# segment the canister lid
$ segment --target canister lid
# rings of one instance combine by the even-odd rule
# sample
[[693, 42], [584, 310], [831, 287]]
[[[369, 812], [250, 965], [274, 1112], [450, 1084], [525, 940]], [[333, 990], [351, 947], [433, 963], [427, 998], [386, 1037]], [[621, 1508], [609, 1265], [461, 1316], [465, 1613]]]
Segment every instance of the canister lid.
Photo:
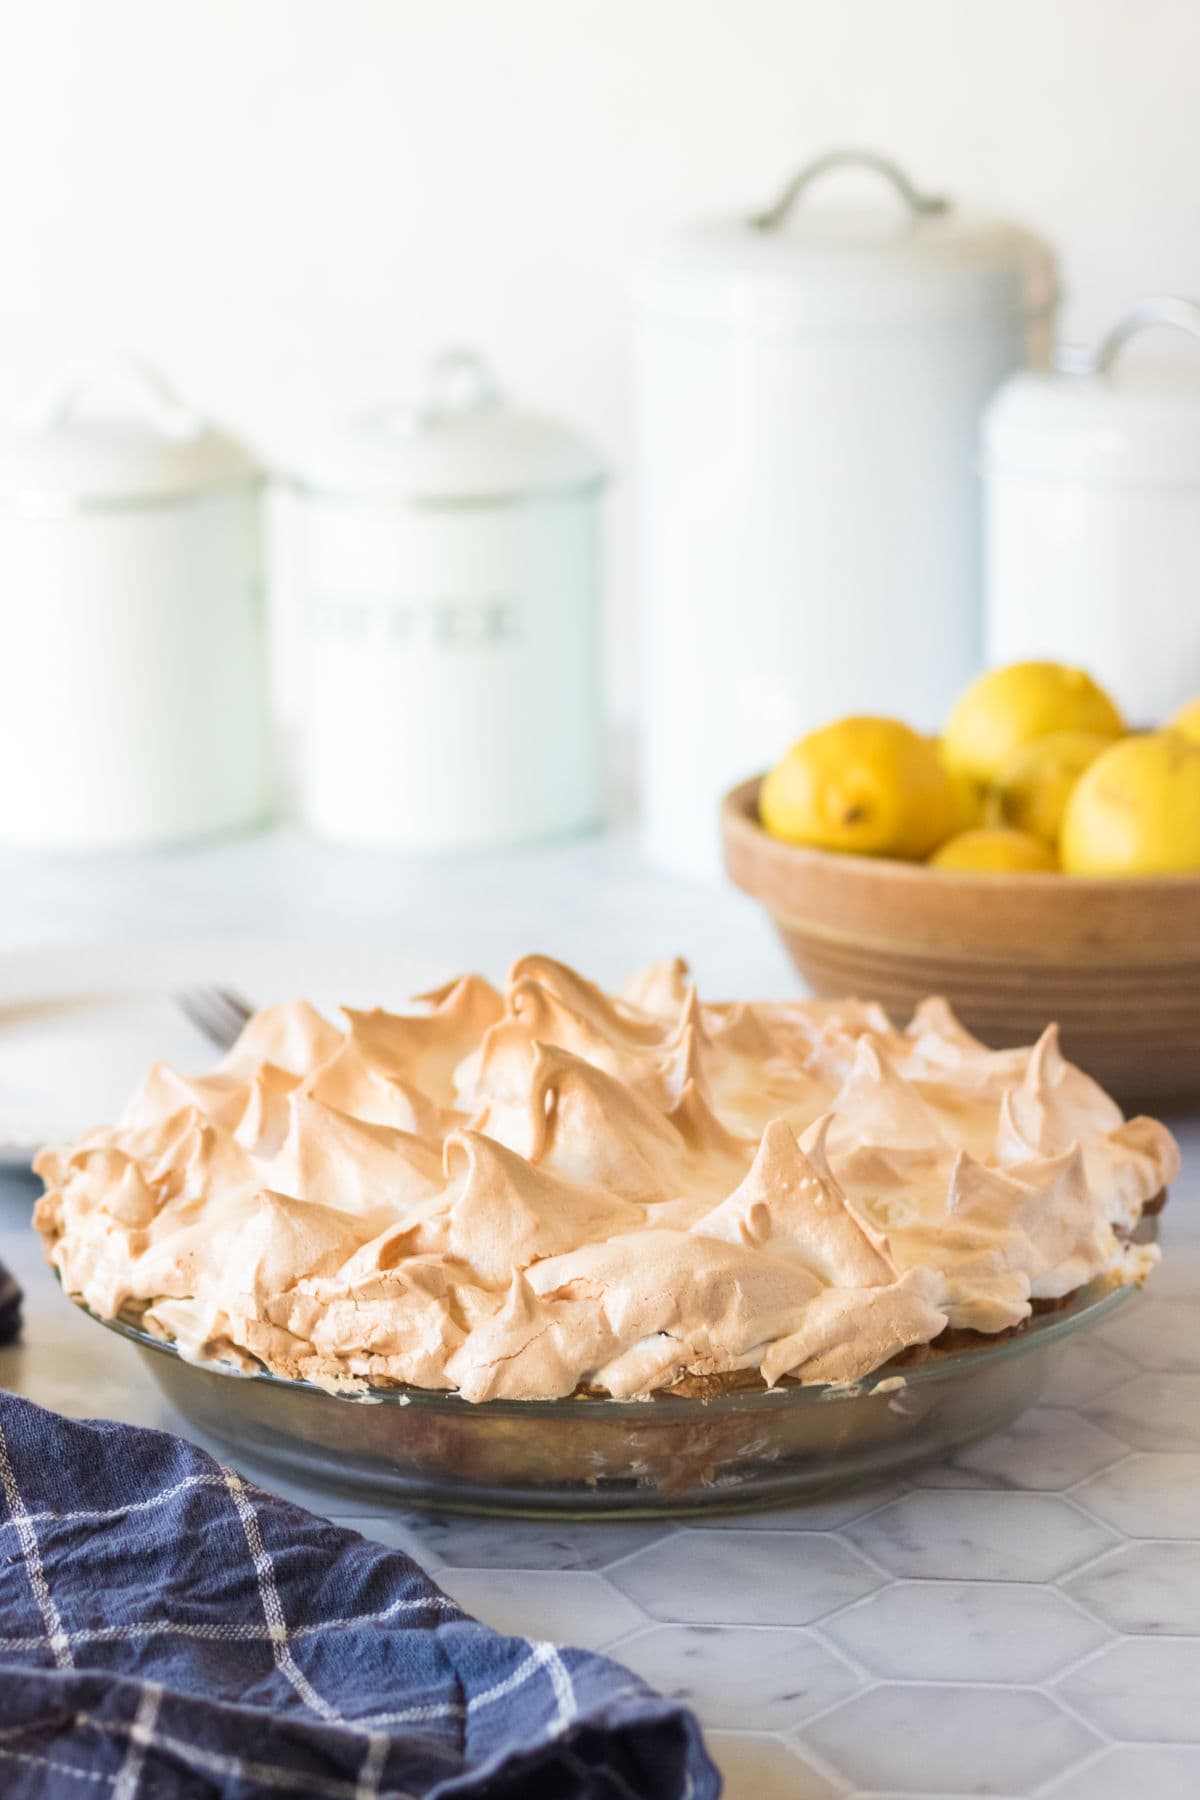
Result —
[[[771, 207], [749, 217], [689, 229], [668, 241], [643, 266], [634, 284], [638, 304], [648, 312], [701, 321], [737, 320], [750, 325], [826, 327], [865, 322], [928, 322], [983, 315], [999, 309], [1036, 315], [1050, 311], [1058, 298], [1053, 253], [1034, 233], [1011, 221], [965, 213], [942, 197], [922, 193], [895, 164], [870, 152], [837, 150], [802, 169]], [[864, 167], [882, 176], [895, 192], [883, 205], [807, 204], [808, 190], [822, 175], [842, 167]]]
[[151, 503], [251, 481], [262, 473], [253, 455], [235, 439], [212, 427], [185, 404], [157, 371], [137, 359], [122, 356], [91, 367], [57, 388], [31, 421], [0, 431], [0, 505], [40, 506], [44, 505], [121, 506]]
[[562, 494], [595, 488], [605, 480], [604, 464], [589, 443], [567, 427], [547, 418], [517, 411], [506, 402], [484, 360], [463, 350], [441, 353], [427, 368], [422, 392], [413, 403], [385, 408], [346, 422], [310, 444], [292, 469], [296, 485], [319, 495], [398, 500], [425, 506], [488, 505], [543, 494]]
[[1095, 351], [1069, 349], [1059, 353], [1053, 372], [1017, 374], [1003, 385], [984, 416], [984, 458], [987, 469], [1083, 480], [1094, 484], [1170, 486], [1200, 484], [1200, 345], [1171, 353], [1123, 358], [1119, 353], [1130, 338], [1152, 325], [1172, 325], [1200, 338], [1200, 304], [1175, 296], [1142, 301], [1122, 317]]

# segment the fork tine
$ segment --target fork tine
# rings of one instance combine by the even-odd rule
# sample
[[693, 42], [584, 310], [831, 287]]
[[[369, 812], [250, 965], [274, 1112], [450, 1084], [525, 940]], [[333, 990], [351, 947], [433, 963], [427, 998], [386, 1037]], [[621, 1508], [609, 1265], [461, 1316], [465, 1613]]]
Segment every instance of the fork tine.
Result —
[[232, 1020], [236, 1020], [239, 1033], [256, 1011], [255, 1006], [235, 990], [228, 988], [218, 988], [214, 990], [219, 995], [228, 1011]]
[[192, 1025], [204, 1036], [222, 1048], [228, 1048], [225, 1026], [218, 1021], [215, 1013], [211, 1008], [206, 994], [202, 991], [187, 991], [175, 994], [175, 1004]]
[[222, 1049], [229, 1049], [235, 1042], [254, 1010], [250, 1003], [232, 990], [212, 985], [180, 991], [174, 998], [179, 1009], [199, 1031]]

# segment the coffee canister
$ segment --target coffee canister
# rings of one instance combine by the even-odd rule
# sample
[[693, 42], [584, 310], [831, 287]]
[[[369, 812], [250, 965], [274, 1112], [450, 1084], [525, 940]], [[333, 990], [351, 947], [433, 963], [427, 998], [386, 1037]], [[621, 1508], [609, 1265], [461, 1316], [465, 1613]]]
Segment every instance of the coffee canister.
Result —
[[603, 699], [601, 624], [601, 461], [587, 442], [562, 424], [515, 409], [503, 398], [488, 367], [475, 355], [454, 351], [434, 360], [417, 401], [350, 422], [311, 445], [295, 475], [300, 534], [301, 623], [300, 786], [303, 814], [316, 832], [340, 840], [427, 852], [517, 843], [586, 827], [601, 814]]
[[[918, 189], [897, 166], [866, 152], [827, 155], [801, 172], [767, 211], [679, 234], [649, 259], [636, 281], [640, 584], [645, 627], [644, 792], [647, 845], [661, 861], [695, 873], [715, 870], [717, 801], [724, 788], [771, 763], [797, 734], [844, 712], [885, 712], [934, 729], [980, 659], [977, 437], [982, 407], [1009, 372], [1048, 354], [1056, 292], [1051, 252], [1022, 226], [973, 215]], [[809, 193], [820, 176], [843, 165], [866, 166], [889, 189], [880, 205], [816, 204]]]
[[30, 848], [96, 848], [170, 843], [240, 828], [261, 819], [268, 803], [268, 736], [261, 562], [260, 471], [247, 449], [203, 420], [147, 365], [121, 358], [93, 368], [62, 386], [32, 421], [0, 433], [0, 845]]
[[984, 433], [987, 652], [997, 662], [1044, 655], [1085, 666], [1111, 691], [1133, 723], [1157, 724], [1200, 691], [1200, 343], [1164, 353], [1144, 343], [1127, 352], [1129, 341], [1153, 327], [1170, 326], [1200, 339], [1200, 304], [1175, 296], [1140, 301], [1116, 323], [1095, 352], [1064, 350], [1052, 372], [1019, 374], [1003, 387], [986, 413]]

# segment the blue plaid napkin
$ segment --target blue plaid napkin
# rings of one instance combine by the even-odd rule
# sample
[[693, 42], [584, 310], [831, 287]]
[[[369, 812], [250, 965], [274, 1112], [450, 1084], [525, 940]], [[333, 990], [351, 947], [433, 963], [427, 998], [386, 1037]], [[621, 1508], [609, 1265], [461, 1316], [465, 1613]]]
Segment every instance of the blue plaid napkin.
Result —
[[721, 1786], [692, 1715], [601, 1656], [496, 1634], [462, 1613], [406, 1555], [367, 1542], [262, 1491], [178, 1438], [113, 1423], [71, 1421], [0, 1392], [0, 1792], [8, 1799], [229, 1800], [298, 1795], [305, 1800], [715, 1800]]

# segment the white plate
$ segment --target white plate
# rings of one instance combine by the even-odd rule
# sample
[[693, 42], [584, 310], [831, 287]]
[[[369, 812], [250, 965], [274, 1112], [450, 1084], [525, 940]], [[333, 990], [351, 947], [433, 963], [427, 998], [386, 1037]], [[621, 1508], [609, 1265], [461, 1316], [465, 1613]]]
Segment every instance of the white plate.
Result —
[[419, 951], [404, 948], [394, 951], [262, 939], [170, 942], [62, 948], [0, 954], [0, 1166], [25, 1166], [40, 1143], [68, 1140], [94, 1124], [114, 1119], [151, 1061], [161, 1057], [189, 1070], [211, 1065], [221, 1054], [174, 1006], [171, 996], [184, 987], [213, 982], [234, 989], [259, 1006], [303, 995], [334, 1017], [339, 1003], [401, 1007], [410, 996], [457, 973]]

